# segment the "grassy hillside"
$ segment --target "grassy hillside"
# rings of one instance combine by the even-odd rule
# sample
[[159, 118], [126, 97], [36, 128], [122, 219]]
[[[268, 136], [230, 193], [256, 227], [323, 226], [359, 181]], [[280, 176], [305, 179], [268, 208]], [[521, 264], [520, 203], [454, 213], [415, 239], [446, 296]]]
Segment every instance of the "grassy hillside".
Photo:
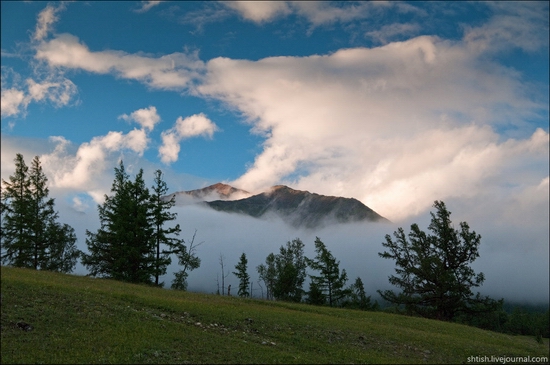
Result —
[[548, 340], [539, 345], [532, 337], [510, 336], [455, 324], [376, 312], [366, 312], [228, 297], [168, 290], [112, 281], [22, 269], [1, 267], [1, 363], [8, 363], [425, 363], [468, 363], [469, 356], [548, 356]]

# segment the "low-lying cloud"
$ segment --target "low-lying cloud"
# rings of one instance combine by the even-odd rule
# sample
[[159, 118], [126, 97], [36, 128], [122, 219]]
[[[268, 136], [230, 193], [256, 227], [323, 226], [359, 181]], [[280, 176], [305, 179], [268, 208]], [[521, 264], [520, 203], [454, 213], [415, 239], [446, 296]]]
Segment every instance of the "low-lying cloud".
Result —
[[[229, 273], [224, 286], [232, 285], [234, 295], [238, 286], [238, 279], [232, 274], [241, 254], [246, 253], [248, 260], [248, 271], [253, 282], [254, 296], [262, 297], [256, 267], [264, 262], [269, 252], [278, 253], [279, 247], [296, 238], [300, 238], [305, 244], [305, 255], [314, 258], [314, 242], [317, 235], [340, 262], [340, 268], [347, 271], [350, 285], [359, 276], [363, 281], [368, 295], [378, 298], [376, 290], [396, 289], [389, 284], [388, 277], [394, 274], [395, 262], [379, 258], [378, 253], [383, 251], [384, 235], [393, 233], [399, 226], [409, 233], [410, 223], [418, 223], [425, 232], [430, 219], [427, 211], [418, 219], [400, 223], [356, 223], [328, 226], [314, 230], [294, 229], [278, 219], [257, 219], [237, 214], [222, 213], [197, 205], [188, 205], [183, 207], [176, 207], [173, 211], [178, 213], [178, 222], [183, 226], [182, 236], [188, 244], [197, 229], [195, 244], [203, 242], [196, 251], [202, 262], [200, 268], [189, 274], [189, 290], [216, 294], [218, 286], [216, 279], [221, 283], [220, 255], [224, 257], [225, 274]], [[484, 272], [486, 279], [484, 285], [473, 290], [495, 298], [504, 298], [509, 301], [548, 303], [548, 245], [541, 241], [542, 237], [537, 237], [541, 232], [530, 234], [507, 227], [491, 227], [485, 221], [469, 221], [470, 227], [482, 236], [480, 251], [481, 255], [472, 266], [476, 272]], [[95, 209], [88, 209], [85, 214], [61, 214], [62, 218], [77, 228], [80, 249], [85, 250], [84, 229], [95, 230], [99, 226]], [[175, 257], [167, 274], [161, 278], [168, 288], [173, 280], [173, 272], [179, 269]], [[525, 240], [525, 244], [511, 246], [503, 243], [502, 238], [509, 235]], [[458, 226], [462, 212], [454, 210], [452, 203], [448, 208], [453, 212], [452, 221]], [[79, 265], [76, 274], [86, 274], [85, 268]]]

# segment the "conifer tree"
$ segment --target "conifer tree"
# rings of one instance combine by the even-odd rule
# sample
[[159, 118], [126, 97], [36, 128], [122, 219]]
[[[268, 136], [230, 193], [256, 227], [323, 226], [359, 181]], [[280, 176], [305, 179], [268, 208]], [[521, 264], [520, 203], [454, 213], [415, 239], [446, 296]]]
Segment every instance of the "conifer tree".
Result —
[[71, 272], [75, 266], [77, 259], [80, 255], [80, 251], [76, 247], [76, 236], [73, 228], [66, 224], [61, 224], [57, 222], [58, 214], [54, 209], [54, 198], [48, 198], [49, 192], [47, 185], [47, 178], [44, 173], [38, 155], [32, 161], [29, 175], [31, 198], [31, 227], [30, 242], [32, 246], [33, 256], [33, 265], [35, 269], [44, 269], [54, 271]]
[[403, 305], [408, 312], [442, 320], [453, 320], [457, 315], [486, 313], [496, 310], [500, 303], [488, 297], [474, 296], [471, 289], [480, 286], [485, 279], [483, 273], [476, 274], [469, 265], [479, 256], [478, 248], [480, 244], [481, 236], [472, 231], [466, 222], [460, 222], [460, 230], [454, 229], [450, 218], [450, 214], [443, 201], [434, 201], [434, 207], [438, 210], [435, 214], [431, 212], [432, 219], [428, 228], [433, 234], [427, 234], [419, 229], [418, 224], [412, 224], [408, 239], [401, 227], [394, 233], [395, 241], [388, 234], [383, 246], [389, 250], [378, 254], [383, 258], [396, 260], [396, 275], [389, 276], [389, 282], [403, 290], [397, 294], [390, 290], [378, 291], [382, 298], [397, 305]]
[[307, 292], [308, 296], [307, 295], [306, 303], [314, 305], [324, 305], [326, 302], [326, 297], [325, 295], [316, 282], [312, 280], [309, 284], [309, 291]]
[[316, 256], [314, 260], [305, 258], [309, 266], [314, 270], [320, 271], [320, 276], [310, 275], [310, 277], [315, 287], [323, 292], [328, 300], [329, 305], [333, 306], [338, 303], [349, 293], [349, 290], [344, 288], [345, 284], [347, 281], [347, 274], [344, 268], [340, 273], [339, 265], [339, 261], [337, 261], [321, 240], [317, 236], [315, 243]]
[[76, 236], [73, 228], [66, 224], [57, 223], [58, 214], [54, 209], [54, 198], [48, 198], [49, 192], [47, 185], [47, 178], [44, 173], [38, 155], [32, 160], [30, 171], [26, 165], [22, 155], [17, 153], [15, 161], [16, 168], [15, 175], [10, 177], [10, 182], [2, 181], [3, 188], [2, 197], [2, 261], [15, 266], [46, 270], [65, 272], [71, 272], [74, 268], [80, 252], [76, 247]]
[[248, 261], [244, 252], [243, 252], [238, 263], [235, 267], [236, 271], [232, 273], [239, 279], [238, 295], [242, 297], [250, 297], [249, 289], [250, 281], [250, 277], [247, 271], [247, 267]]
[[47, 233], [48, 239], [48, 249], [44, 258], [44, 263], [42, 268], [46, 270], [68, 273], [72, 272], [76, 265], [78, 258], [82, 255], [81, 251], [77, 249], [76, 244], [77, 239], [74, 230], [70, 225], [55, 222], [49, 225]]
[[[161, 170], [155, 170], [154, 184], [152, 188], [151, 201], [153, 212], [153, 221], [154, 237], [156, 249], [155, 278], [155, 285], [159, 286], [159, 276], [165, 274], [167, 267], [171, 262], [170, 254], [184, 241], [173, 236], [178, 236], [181, 231], [179, 223], [170, 228], [165, 226], [167, 223], [176, 219], [177, 213], [171, 213], [170, 210], [175, 204], [174, 196], [167, 201], [165, 197], [168, 191], [167, 183], [163, 180]], [[161, 249], [161, 245], [164, 245], [164, 249]]]
[[150, 194], [144, 183], [142, 168], [137, 175], [134, 182], [130, 181], [121, 160], [118, 168], [115, 168], [115, 178], [111, 190], [113, 195], [105, 197], [105, 202], [98, 206], [100, 222], [100, 227], [96, 233], [86, 231], [87, 236], [86, 243], [91, 254], [83, 255], [82, 263], [90, 270], [90, 275], [110, 278], [135, 283], [152, 283], [152, 278], [157, 272], [157, 266], [153, 224]]
[[28, 177], [28, 167], [25, 163], [23, 155], [18, 153], [14, 159], [15, 165], [15, 173], [9, 177], [9, 183], [2, 178], [1, 208], [2, 222], [2, 233], [1, 237], [2, 251], [1, 250], [2, 263], [12, 265], [18, 267], [32, 267], [32, 256], [31, 249], [29, 245], [31, 205], [30, 181]]
[[354, 283], [350, 286], [349, 291], [349, 296], [351, 300], [347, 304], [348, 307], [355, 308], [362, 310], [374, 310], [378, 308], [378, 303], [376, 302], [373, 304], [371, 301], [371, 297], [366, 295], [365, 288], [364, 290], [364, 285], [360, 277], [357, 277]]

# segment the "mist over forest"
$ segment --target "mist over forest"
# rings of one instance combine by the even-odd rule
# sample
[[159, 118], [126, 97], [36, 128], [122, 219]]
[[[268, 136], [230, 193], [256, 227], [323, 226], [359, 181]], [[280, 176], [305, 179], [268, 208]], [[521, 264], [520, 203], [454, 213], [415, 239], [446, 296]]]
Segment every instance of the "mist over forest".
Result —
[[[231, 284], [235, 295], [238, 281], [233, 272], [241, 254], [246, 253], [248, 260], [248, 272], [253, 283], [253, 297], [261, 297], [262, 292], [258, 283], [257, 265], [263, 264], [268, 253], [278, 253], [281, 246], [296, 238], [300, 238], [305, 244], [305, 256], [314, 257], [314, 239], [319, 237], [340, 263], [340, 268], [347, 271], [350, 285], [358, 275], [363, 281], [367, 295], [371, 295], [373, 299], [380, 299], [375, 290], [396, 289], [388, 283], [388, 276], [394, 274], [394, 262], [379, 257], [378, 253], [383, 251], [382, 243], [386, 234], [392, 234], [399, 227], [403, 227], [407, 234], [412, 223], [416, 223], [426, 232], [431, 218], [429, 211], [417, 217], [404, 221], [385, 223], [358, 223], [334, 224], [316, 229], [295, 229], [276, 217], [260, 219], [233, 213], [222, 213], [200, 205], [174, 206], [171, 210], [179, 215], [176, 221], [182, 228], [181, 237], [189, 244], [196, 229], [195, 244], [203, 242], [197, 249], [196, 254], [201, 260], [201, 266], [188, 274], [189, 291], [212, 293], [217, 291], [217, 274], [221, 286], [220, 255], [224, 257], [225, 275], [225, 287]], [[475, 271], [484, 273], [486, 280], [480, 288], [473, 288], [474, 294], [478, 291], [493, 298], [521, 303], [542, 304], [548, 303], [549, 283], [548, 274], [548, 246], [540, 242], [540, 237], [548, 236], [548, 231], [538, 232], [532, 228], [519, 232], [512, 227], [484, 220], [482, 209], [476, 213], [478, 220], [464, 219], [465, 216], [476, 216], [462, 210], [460, 203], [451, 201], [447, 202], [453, 223], [457, 228], [460, 221], [467, 221], [472, 229], [481, 235], [480, 256], [471, 266]], [[56, 207], [60, 212], [60, 220], [74, 227], [78, 238], [78, 248], [87, 252], [85, 233], [86, 229], [94, 232], [99, 226], [97, 211], [93, 206], [83, 212], [78, 212], [62, 201], [56, 201]], [[177, 259], [173, 256], [167, 274], [160, 278], [168, 289], [174, 277], [173, 272], [177, 270]], [[74, 274], [87, 275], [87, 269], [78, 262]], [[509, 245], [515, 239], [526, 244]], [[308, 278], [303, 288], [307, 288]]]

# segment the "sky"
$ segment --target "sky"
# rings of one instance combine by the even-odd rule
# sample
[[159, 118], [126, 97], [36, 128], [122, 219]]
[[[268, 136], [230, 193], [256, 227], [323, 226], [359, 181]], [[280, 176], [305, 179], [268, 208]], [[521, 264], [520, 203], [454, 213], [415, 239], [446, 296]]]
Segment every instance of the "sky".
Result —
[[[300, 234], [310, 250], [316, 235], [328, 237], [327, 247], [339, 251], [356, 273], [374, 278], [367, 287], [386, 281], [393, 268], [376, 257], [386, 234], [415, 222], [426, 228], [434, 200], [445, 200], [455, 222], [465, 221], [482, 236], [481, 258], [475, 263], [487, 278], [484, 288], [492, 294], [548, 301], [549, 245], [549, 11], [548, 2], [285, 2], [163, 2], [5, 2], [1, 2], [1, 177], [6, 180], [13, 173], [15, 153], [22, 153], [28, 163], [39, 155], [61, 218], [76, 227], [80, 248], [85, 249], [85, 229], [97, 229], [97, 208], [111, 188], [114, 168], [121, 158], [131, 174], [143, 168], [152, 185], [153, 170], [162, 169], [171, 192], [196, 189], [221, 181], [256, 194], [278, 183], [321, 194], [356, 198], [392, 222], [389, 226], [346, 226], [312, 232], [295, 231], [276, 222], [261, 222], [188, 208], [178, 208], [189, 238], [197, 227], [204, 255], [201, 279], [211, 274], [222, 252], [233, 266], [244, 249], [258, 252], [253, 268], [269, 253]], [[363, 270], [350, 252], [370, 251]]]

